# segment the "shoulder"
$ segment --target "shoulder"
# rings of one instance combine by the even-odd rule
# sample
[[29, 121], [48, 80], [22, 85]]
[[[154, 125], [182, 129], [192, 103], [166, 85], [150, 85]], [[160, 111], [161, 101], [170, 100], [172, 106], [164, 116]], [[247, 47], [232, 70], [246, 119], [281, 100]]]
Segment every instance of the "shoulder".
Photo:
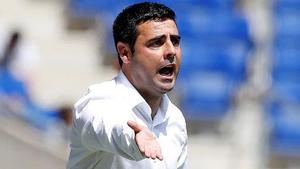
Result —
[[110, 80], [112, 81], [107, 81], [97, 84], [90, 85], [88, 88], [88, 94], [92, 95], [90, 96], [99, 97], [105, 98], [107, 97], [111, 97], [114, 93], [116, 86], [116, 81], [114, 80]]
[[83, 111], [94, 109], [98, 109], [99, 108], [103, 109], [106, 108], [102, 106], [106, 105], [108, 106], [115, 94], [115, 89], [116, 84], [114, 80], [110, 80], [112, 81], [108, 81], [97, 84], [90, 85], [88, 88], [88, 90], [87, 94], [82, 97], [74, 104], [74, 108], [75, 116], [77, 116]]

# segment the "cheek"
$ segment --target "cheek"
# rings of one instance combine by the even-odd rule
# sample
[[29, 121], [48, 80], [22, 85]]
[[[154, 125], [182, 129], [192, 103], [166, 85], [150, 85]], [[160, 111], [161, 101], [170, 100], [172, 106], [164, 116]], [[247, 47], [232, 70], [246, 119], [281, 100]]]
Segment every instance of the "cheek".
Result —
[[176, 61], [179, 66], [180, 66], [181, 62], [182, 57], [181, 59], [182, 56], [180, 52], [176, 57]]
[[147, 53], [147, 55], [143, 55], [142, 57], [138, 57], [136, 63], [137, 64], [138, 64], [141, 69], [144, 69], [144, 71], [151, 72], [156, 72], [159, 66], [163, 61], [162, 57], [161, 57], [155, 53]]
[[132, 73], [139, 77], [139, 79], [146, 79], [154, 73], [152, 72], [156, 69], [153, 67], [153, 63], [149, 60], [143, 59], [145, 60], [139, 60], [141, 61], [135, 60], [137, 61], [133, 62], [132, 67], [134, 68]]

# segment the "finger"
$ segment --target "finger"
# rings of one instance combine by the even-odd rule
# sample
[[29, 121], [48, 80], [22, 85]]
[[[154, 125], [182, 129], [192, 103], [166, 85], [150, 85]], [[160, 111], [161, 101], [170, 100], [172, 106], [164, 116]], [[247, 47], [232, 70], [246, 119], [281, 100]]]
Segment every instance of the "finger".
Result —
[[157, 147], [155, 147], [151, 144], [150, 144], [144, 148], [148, 148], [147, 149], [148, 158], [155, 159], [156, 157], [156, 153], [155, 148]]
[[138, 122], [132, 121], [128, 121], [127, 124], [129, 127], [133, 129], [135, 133], [137, 133], [141, 131], [142, 130], [142, 126], [137, 123]]
[[157, 157], [161, 162], [163, 159], [163, 158], [162, 154], [158, 154], [160, 155], [157, 155]]
[[154, 151], [152, 154], [151, 152], [151, 157], [153, 160], [157, 158], [157, 155]]
[[159, 148], [159, 151], [157, 153], [157, 158], [162, 161], [163, 160], [163, 156], [161, 150]]
[[153, 159], [153, 160], [157, 158], [157, 147], [152, 145], [153, 146], [148, 146], [147, 148], [147, 152], [149, 152], [149, 158]]
[[156, 158], [157, 158], [162, 161], [163, 159], [162, 153], [160, 148], [159, 145], [155, 152], [156, 154]]
[[144, 153], [147, 158], [151, 158], [151, 153], [149, 151], [145, 151], [145, 153]]
[[146, 148], [147, 148], [147, 153], [149, 154], [149, 158], [154, 159], [156, 158], [156, 154], [155, 147], [152, 147], [148, 145]]

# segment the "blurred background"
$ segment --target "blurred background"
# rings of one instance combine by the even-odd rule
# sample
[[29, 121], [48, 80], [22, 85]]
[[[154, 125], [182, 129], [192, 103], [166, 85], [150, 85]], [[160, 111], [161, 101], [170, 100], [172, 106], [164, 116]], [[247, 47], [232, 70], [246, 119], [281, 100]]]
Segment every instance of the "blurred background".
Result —
[[[296, 0], [184, 0], [180, 1], [164, 0], [157, 1], [172, 7], [177, 14], [177, 21], [182, 38], [183, 62], [177, 85], [170, 95], [175, 104], [181, 108], [187, 121], [189, 144], [188, 169], [300, 169], [300, 58], [300, 1]], [[0, 168], [13, 169], [25, 168], [32, 169], [65, 168], [69, 150], [68, 146], [73, 104], [86, 92], [89, 85], [111, 79], [118, 73], [117, 57], [113, 44], [111, 29], [113, 20], [123, 7], [140, 0], [11, 0], [2, 2], [0, 6]]]

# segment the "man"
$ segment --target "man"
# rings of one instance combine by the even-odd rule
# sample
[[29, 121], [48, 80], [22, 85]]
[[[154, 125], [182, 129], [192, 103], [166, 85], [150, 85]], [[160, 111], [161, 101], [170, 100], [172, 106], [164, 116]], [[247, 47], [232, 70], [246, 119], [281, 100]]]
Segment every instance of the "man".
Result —
[[187, 136], [185, 120], [180, 110], [175, 107], [170, 101], [166, 93], [172, 90], [175, 84], [181, 61], [180, 37], [175, 20], [175, 13], [169, 8], [161, 4], [145, 2], [133, 5], [126, 8], [117, 16], [113, 26], [113, 32], [115, 44], [118, 54], [121, 70], [118, 76], [111, 81], [93, 85], [89, 89], [89, 93], [78, 101], [75, 105], [75, 111], [71, 141], [71, 150], [70, 157], [67, 168], [78, 169], [178, 169], [185, 168], [187, 152]]

